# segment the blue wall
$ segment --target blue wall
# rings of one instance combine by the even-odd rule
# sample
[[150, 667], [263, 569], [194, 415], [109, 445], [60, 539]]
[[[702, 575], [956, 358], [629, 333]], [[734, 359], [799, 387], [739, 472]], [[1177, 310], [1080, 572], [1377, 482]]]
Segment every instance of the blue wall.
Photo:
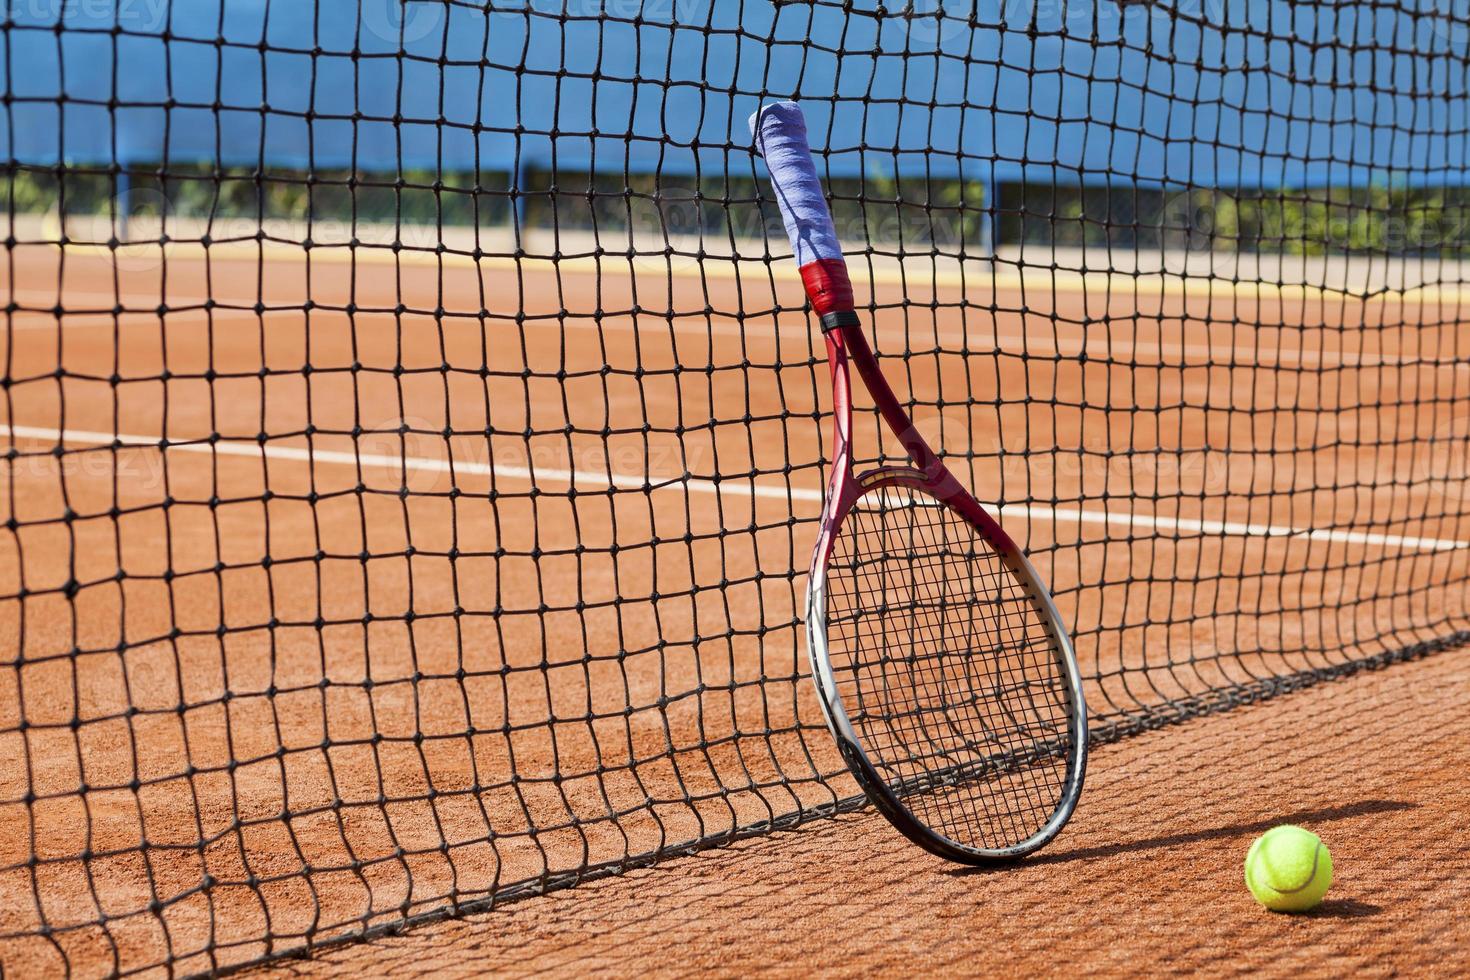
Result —
[[948, 17], [873, 16], [874, 0], [857, 0], [851, 14], [834, 5], [762, 0], [650, 0], [641, 6], [633, 0], [409, 0], [118, 0], [86, 3], [15, 3], [4, 28], [3, 81], [11, 100], [0, 136], [0, 156], [22, 163], [156, 164], [160, 160], [299, 168], [587, 169], [750, 174], [752, 166], [744, 120], [762, 99], [802, 95], [817, 144], [831, 147], [833, 173], [904, 171], [987, 179], [1049, 178], [1054, 168], [1098, 182], [1129, 180], [1224, 185], [1464, 183], [1470, 115], [1465, 61], [1470, 24], [1439, 11], [1434, 0], [1311, 3], [1304, 0], [1158, 0], [1156, 8], [1096, 2], [946, 4]]

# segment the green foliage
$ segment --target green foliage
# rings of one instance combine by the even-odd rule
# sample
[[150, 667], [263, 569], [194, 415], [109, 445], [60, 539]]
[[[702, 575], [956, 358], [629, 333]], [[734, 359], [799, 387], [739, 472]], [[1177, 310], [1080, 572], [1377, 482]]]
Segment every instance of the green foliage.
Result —
[[[1305, 255], [1367, 253], [1460, 255], [1470, 249], [1470, 188], [1392, 186], [1250, 189], [1177, 188], [1093, 185], [1063, 182], [1003, 185], [991, 203], [981, 182], [916, 176], [875, 169], [857, 178], [832, 178], [827, 184], [834, 217], [844, 242], [865, 242], [878, 251], [937, 251], [954, 255], [981, 255], [987, 208], [996, 208], [998, 243], [1064, 247], [1215, 250]], [[307, 172], [170, 165], [166, 175], [144, 167], [128, 172], [129, 195], [119, 198], [120, 176], [108, 168], [12, 168], [0, 176], [8, 210], [18, 214], [62, 211], [71, 215], [107, 215], [125, 207], [131, 217], [166, 213], [185, 218], [393, 223], [426, 226], [508, 225], [517, 199], [531, 227], [626, 232], [640, 251], [660, 236], [680, 247], [691, 239], [734, 241], [782, 234], [768, 192], [752, 175], [668, 176], [637, 174], [531, 171], [518, 189], [506, 172], [461, 173], [412, 170], [391, 174], [330, 170]]]
[[1388, 186], [1225, 190], [1208, 188], [1183, 189], [1030, 184], [1006, 188], [1002, 198], [1001, 241], [1061, 247], [1180, 248], [1304, 255], [1368, 253], [1403, 254], [1462, 254], [1470, 245], [1470, 187], [1413, 188]]
[[[508, 178], [504, 173], [483, 173], [477, 185], [475, 175], [417, 170], [390, 175], [331, 170], [314, 172], [274, 171], [259, 173], [243, 168], [218, 168], [170, 164], [166, 174], [144, 168], [128, 172], [126, 183], [110, 171], [73, 168], [13, 168], [0, 179], [9, 209], [15, 213], [42, 213], [61, 210], [70, 215], [105, 215], [124, 208], [130, 217], [167, 215], [194, 219], [313, 220], [344, 222], [467, 225], [506, 221], [508, 213]], [[127, 197], [119, 196], [126, 184]]]

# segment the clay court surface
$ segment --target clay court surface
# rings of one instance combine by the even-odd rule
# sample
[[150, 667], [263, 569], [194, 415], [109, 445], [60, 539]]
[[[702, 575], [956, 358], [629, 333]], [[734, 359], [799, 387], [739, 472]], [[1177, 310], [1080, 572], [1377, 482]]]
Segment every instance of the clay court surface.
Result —
[[[259, 971], [256, 976], [344, 977], [389, 973], [395, 976], [555, 975], [955, 974], [1132, 976], [1180, 972], [1281, 977], [1463, 975], [1470, 970], [1470, 865], [1461, 824], [1468, 800], [1462, 777], [1470, 763], [1470, 661], [1453, 652], [1105, 746], [1093, 754], [1087, 791], [1069, 828], [1045, 853], [1011, 870], [963, 871], [910, 847], [875, 813], [863, 812], [454, 921]], [[1243, 883], [1242, 860], [1252, 839], [1279, 822], [1294, 822], [1316, 831], [1332, 851], [1336, 879], [1322, 906], [1298, 917], [1270, 913], [1255, 905]]]
[[[0, 957], [6, 976], [223, 967], [469, 899], [823, 806], [851, 797], [807, 686], [798, 615], [825, 470], [827, 371], [795, 282], [760, 274], [704, 279], [651, 266], [620, 274], [413, 264], [175, 259], [163, 264], [46, 247], [11, 251], [3, 425], [19, 455], [4, 462], [0, 645], [17, 652], [0, 669]], [[877, 347], [932, 441], [963, 457], [956, 467], [1035, 555], [1076, 635], [1091, 711], [1105, 729], [1181, 701], [1400, 650], [1466, 628], [1470, 541], [1464, 456], [1446, 448], [1470, 432], [1470, 324], [1451, 299], [1000, 291], [957, 294], [890, 282], [875, 287]], [[846, 816], [339, 952], [287, 970], [772, 970], [1185, 967], [1403, 971], [1464, 957], [1465, 862], [1454, 846], [1467, 742], [1465, 654], [1455, 651], [1100, 748], [1076, 821], [1044, 857], [1010, 873], [959, 874], [901, 843], [875, 815]], [[1320, 914], [1287, 922], [1251, 907], [1237, 873], [1248, 839], [1280, 818], [1320, 829], [1340, 862], [1341, 882]]]

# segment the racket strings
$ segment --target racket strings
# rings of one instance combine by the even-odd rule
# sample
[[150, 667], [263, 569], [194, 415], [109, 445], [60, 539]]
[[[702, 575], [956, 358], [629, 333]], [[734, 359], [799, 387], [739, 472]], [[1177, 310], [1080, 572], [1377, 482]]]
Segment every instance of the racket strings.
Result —
[[918, 490], [887, 487], [850, 511], [835, 542], [827, 573], [828, 653], [841, 699], [873, 765], [918, 820], [954, 841], [985, 849], [1007, 848], [1031, 838], [1048, 822], [1063, 797], [1071, 747], [1067, 677], [1055, 653], [1044, 613], [1003, 559], [960, 515]]

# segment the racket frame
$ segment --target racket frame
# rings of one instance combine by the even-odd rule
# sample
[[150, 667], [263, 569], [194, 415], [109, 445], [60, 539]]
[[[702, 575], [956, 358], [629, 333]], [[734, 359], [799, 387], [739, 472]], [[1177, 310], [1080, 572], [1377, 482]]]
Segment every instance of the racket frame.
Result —
[[[863, 791], [894, 827], [915, 844], [943, 858], [967, 864], [1008, 862], [1033, 852], [1054, 838], [1075, 810], [1085, 779], [1088, 730], [1087, 712], [1072, 642], [1049, 591], [1020, 547], [960, 484], [914, 426], [885, 378], [854, 311], [838, 309], [821, 317], [833, 387], [834, 441], [832, 469], [809, 577], [805, 620], [810, 664], [820, 705], [843, 758]], [[955, 512], [985, 538], [1042, 611], [1053, 649], [1067, 682], [1070, 749], [1062, 795], [1050, 819], [1031, 837], [1004, 848], [979, 848], [948, 838], [919, 821], [904, 805], [870, 759], [848, 715], [837, 685], [828, 647], [826, 596], [828, 564], [843, 522], [862, 497], [891, 487], [921, 490]], [[852, 389], [850, 368], [855, 368], [885, 423], [907, 452], [914, 466], [879, 466], [856, 473], [852, 455]]]
[[[1082, 788], [1087, 748], [1087, 713], [1071, 641], [1049, 593], [1019, 547], [958, 482], [918, 432], [888, 384], [862, 330], [844, 254], [809, 145], [804, 114], [798, 103], [787, 101], [761, 106], [749, 120], [756, 151], [763, 158], [811, 307], [821, 316], [833, 381], [835, 446], [832, 471], [808, 586], [806, 625], [815, 686], [830, 728], [851, 771], [868, 796], [902, 833], [928, 850], [959, 862], [979, 863], [1016, 858], [1045, 844], [1070, 817]], [[1044, 825], [1030, 837], [1003, 848], [983, 849], [952, 840], [927, 826], [904, 806], [895, 788], [879, 775], [851, 722], [837, 687], [827, 640], [827, 570], [842, 523], [864, 495], [883, 492], [886, 487], [901, 487], [936, 498], [932, 505], [946, 507], [972, 527], [1031, 596], [1034, 610], [1043, 620], [1067, 687], [1069, 750], [1060, 800]], [[851, 449], [852, 416], [850, 367], [855, 367], [886, 424], [903, 446], [913, 466], [882, 466], [855, 474]], [[910, 778], [905, 788], [919, 790], [972, 777], [995, 766], [994, 756]], [[1056, 754], [1045, 742], [1036, 747], [1046, 754]]]

